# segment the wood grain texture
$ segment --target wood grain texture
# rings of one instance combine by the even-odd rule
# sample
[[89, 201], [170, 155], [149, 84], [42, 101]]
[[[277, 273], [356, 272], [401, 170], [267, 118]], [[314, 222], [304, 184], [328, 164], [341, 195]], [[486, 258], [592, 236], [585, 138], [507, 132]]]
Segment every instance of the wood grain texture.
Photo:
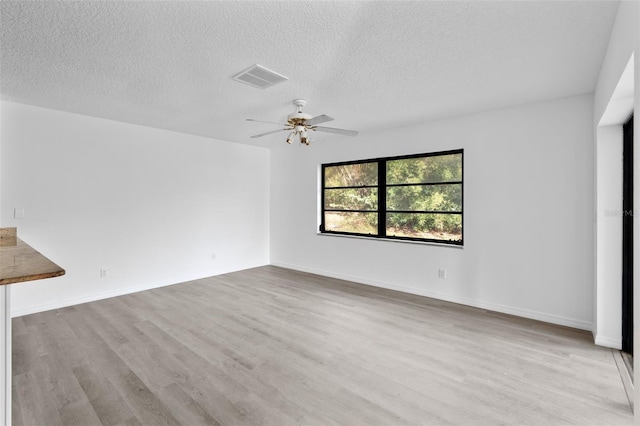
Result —
[[65, 271], [59, 266], [18, 238], [16, 245], [0, 246], [0, 285], [10, 284], [54, 277], [64, 275]]
[[10, 227], [8, 228], [0, 228], [0, 246], [13, 246], [17, 245], [17, 227]]
[[320, 276], [267, 266], [17, 318], [13, 321], [14, 425], [348, 425], [632, 425], [632, 414], [611, 350], [595, 346], [586, 332]]

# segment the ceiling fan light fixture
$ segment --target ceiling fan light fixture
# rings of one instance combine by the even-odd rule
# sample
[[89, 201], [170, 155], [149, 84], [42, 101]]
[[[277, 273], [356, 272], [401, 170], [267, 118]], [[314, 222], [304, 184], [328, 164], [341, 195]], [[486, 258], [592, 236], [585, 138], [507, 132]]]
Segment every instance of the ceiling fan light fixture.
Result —
[[303, 129], [303, 130], [299, 132], [300, 136], [300, 142], [308, 146], [310, 143], [306, 130]]
[[292, 144], [294, 138], [296, 134], [295, 132], [291, 132], [287, 138], [286, 141], [288, 144]]

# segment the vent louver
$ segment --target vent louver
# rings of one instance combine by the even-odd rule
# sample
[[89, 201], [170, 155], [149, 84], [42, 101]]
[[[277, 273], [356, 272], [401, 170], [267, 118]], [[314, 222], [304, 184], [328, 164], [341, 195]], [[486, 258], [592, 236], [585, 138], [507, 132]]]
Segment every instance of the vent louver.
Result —
[[257, 64], [241, 72], [233, 77], [234, 80], [262, 89], [265, 89], [288, 80], [288, 78]]

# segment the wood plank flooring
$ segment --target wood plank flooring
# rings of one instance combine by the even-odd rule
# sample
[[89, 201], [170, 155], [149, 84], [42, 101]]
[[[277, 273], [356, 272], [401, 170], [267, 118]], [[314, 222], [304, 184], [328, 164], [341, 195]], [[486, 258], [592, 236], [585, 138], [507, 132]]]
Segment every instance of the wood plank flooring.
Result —
[[435, 300], [274, 267], [267, 266], [13, 319], [13, 425], [25, 425], [419, 425], [632, 425], [633, 418], [611, 350], [594, 346], [590, 333]]

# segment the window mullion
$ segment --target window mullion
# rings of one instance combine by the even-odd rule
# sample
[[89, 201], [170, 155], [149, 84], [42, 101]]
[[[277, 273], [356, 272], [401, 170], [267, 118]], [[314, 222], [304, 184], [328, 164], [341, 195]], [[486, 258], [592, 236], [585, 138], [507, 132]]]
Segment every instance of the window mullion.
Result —
[[381, 159], [378, 163], [378, 236], [382, 237], [386, 237], [386, 207], [387, 203], [386, 196], [386, 161]]

